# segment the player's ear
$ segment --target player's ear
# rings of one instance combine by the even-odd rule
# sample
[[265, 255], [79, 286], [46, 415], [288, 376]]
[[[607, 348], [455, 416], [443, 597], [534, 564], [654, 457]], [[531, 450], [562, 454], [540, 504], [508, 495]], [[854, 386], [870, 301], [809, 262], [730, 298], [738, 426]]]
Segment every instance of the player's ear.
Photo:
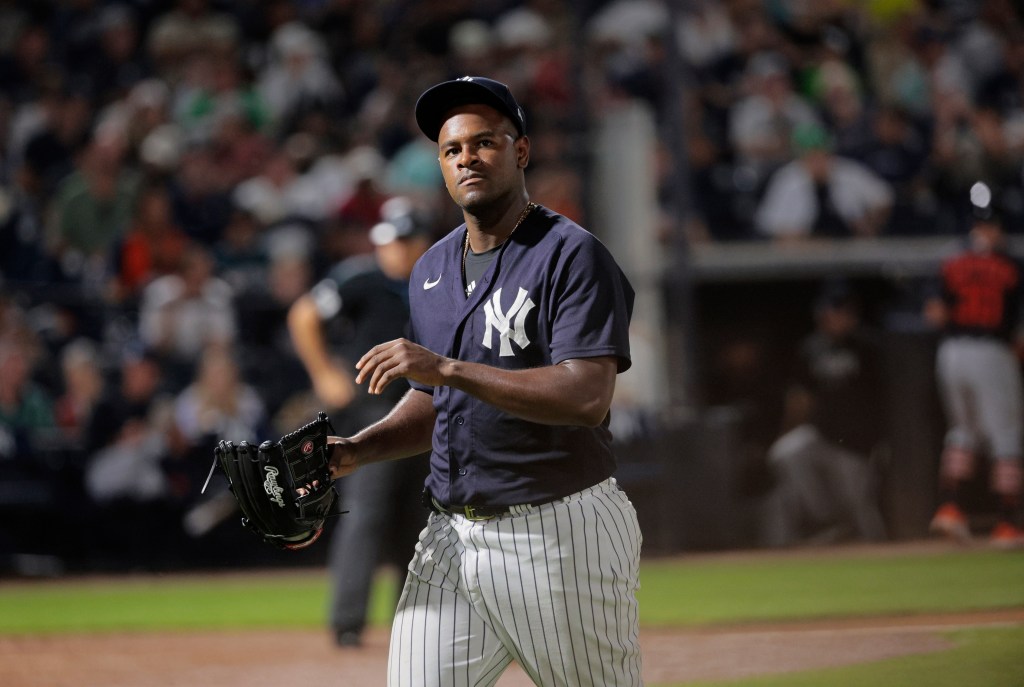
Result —
[[522, 169], [526, 168], [529, 162], [530, 154], [530, 139], [524, 134], [515, 139], [514, 144], [513, 143], [516, 152], [517, 166]]

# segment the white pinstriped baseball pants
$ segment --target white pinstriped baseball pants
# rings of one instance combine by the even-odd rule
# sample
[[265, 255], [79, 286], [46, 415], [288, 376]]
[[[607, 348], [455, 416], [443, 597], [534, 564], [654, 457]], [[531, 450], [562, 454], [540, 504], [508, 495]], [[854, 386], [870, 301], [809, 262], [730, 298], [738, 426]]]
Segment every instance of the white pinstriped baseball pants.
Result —
[[568, 497], [542, 506], [516, 506], [510, 514], [485, 521], [471, 521], [462, 516], [432, 513], [417, 545], [392, 626], [388, 672], [388, 687], [470, 687], [494, 685], [509, 663], [515, 659], [538, 686], [642, 686], [636, 593], [642, 538], [632, 504], [612, 478]]

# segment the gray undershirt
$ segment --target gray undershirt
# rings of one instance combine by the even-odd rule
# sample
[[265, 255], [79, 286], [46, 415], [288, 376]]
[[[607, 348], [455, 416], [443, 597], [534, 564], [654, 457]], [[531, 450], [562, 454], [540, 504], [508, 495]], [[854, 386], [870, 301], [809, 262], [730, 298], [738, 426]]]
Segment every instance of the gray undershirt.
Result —
[[476, 253], [471, 250], [466, 253], [464, 282], [466, 286], [467, 299], [474, 289], [478, 280], [482, 277], [497, 254], [501, 247], [500, 245], [483, 253]]

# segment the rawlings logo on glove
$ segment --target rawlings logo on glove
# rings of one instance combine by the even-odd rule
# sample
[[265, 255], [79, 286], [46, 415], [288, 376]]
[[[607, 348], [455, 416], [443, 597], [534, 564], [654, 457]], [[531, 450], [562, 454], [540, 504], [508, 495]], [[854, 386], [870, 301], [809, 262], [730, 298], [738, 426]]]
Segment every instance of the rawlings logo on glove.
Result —
[[286, 505], [282, 496], [284, 489], [279, 486], [277, 482], [278, 469], [268, 465], [265, 469], [267, 475], [264, 484], [264, 489], [268, 495], [270, 495], [273, 502], [277, 503], [279, 507], [284, 508]]
[[219, 467], [227, 477], [233, 494], [243, 514], [242, 523], [265, 541], [277, 547], [292, 550], [304, 548], [317, 540], [321, 534], [327, 517], [340, 514], [337, 493], [330, 478], [328, 435], [334, 432], [326, 413], [320, 412], [316, 420], [274, 442], [265, 441], [257, 448], [247, 442], [220, 441], [214, 451], [214, 463], [203, 489], [204, 493], [214, 472]]

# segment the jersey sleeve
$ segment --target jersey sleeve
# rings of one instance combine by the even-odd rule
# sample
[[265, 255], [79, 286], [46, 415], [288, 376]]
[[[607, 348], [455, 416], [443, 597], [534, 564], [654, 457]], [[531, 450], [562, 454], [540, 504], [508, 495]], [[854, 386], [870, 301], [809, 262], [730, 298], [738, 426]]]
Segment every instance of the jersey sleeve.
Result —
[[588, 234], [587, 239], [567, 248], [560, 263], [554, 291], [555, 304], [552, 309], [551, 348], [552, 363], [556, 364], [569, 359], [616, 355], [618, 359], [618, 371], [623, 372], [631, 366], [629, 343], [629, 327], [634, 301], [634, 292], [628, 280], [604, 245]]

